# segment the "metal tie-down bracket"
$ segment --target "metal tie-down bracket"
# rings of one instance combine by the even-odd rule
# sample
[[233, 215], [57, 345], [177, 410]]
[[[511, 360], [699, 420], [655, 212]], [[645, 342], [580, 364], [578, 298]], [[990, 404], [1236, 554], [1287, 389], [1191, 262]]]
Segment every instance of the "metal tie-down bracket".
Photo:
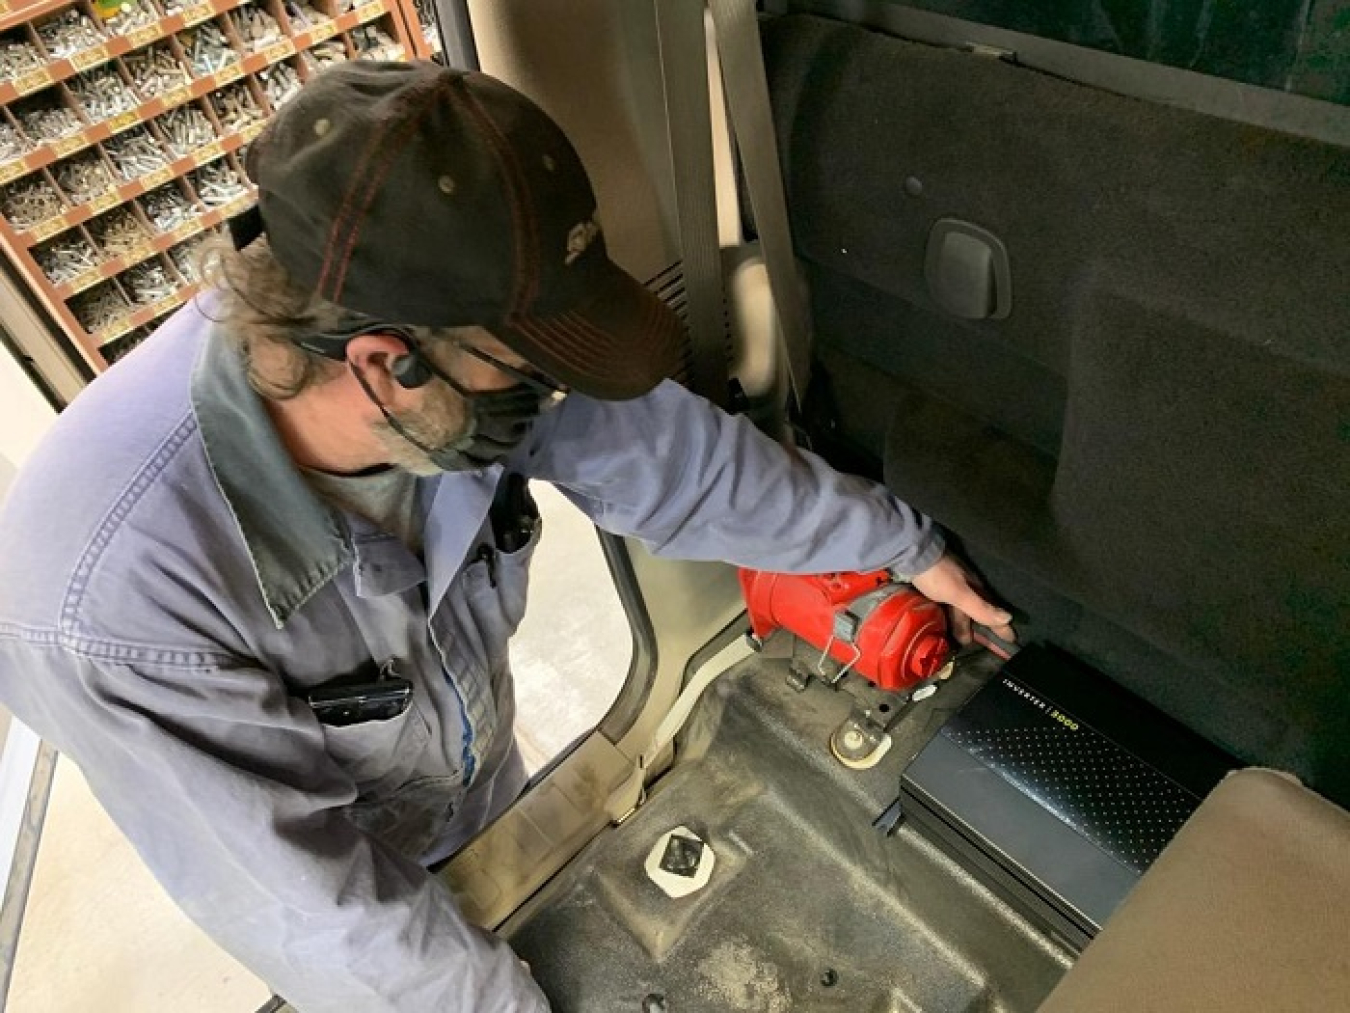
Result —
[[[841, 763], [853, 769], [871, 769], [887, 754], [892, 743], [889, 733], [903, 715], [908, 704], [929, 698], [936, 692], [940, 683], [950, 676], [953, 666], [949, 663], [931, 679], [901, 692], [885, 691], [861, 678], [851, 681], [846, 688], [844, 683], [858, 656], [854, 638], [866, 617], [867, 609], [861, 616], [848, 609], [836, 615], [832, 640], [821, 650], [784, 630], [768, 640], [785, 639], [790, 643], [787, 683], [799, 692], [804, 691], [814, 678], [835, 690], [847, 692], [853, 701], [850, 714], [832, 733], [829, 742], [831, 752]], [[835, 640], [855, 647], [855, 658], [843, 664], [829, 654]], [[771, 656], [778, 652], [768, 649]]]

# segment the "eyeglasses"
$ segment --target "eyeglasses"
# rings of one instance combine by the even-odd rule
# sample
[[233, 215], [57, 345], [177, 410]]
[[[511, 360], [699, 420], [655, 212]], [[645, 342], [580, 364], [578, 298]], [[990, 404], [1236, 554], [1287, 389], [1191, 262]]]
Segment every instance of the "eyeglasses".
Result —
[[[431, 362], [409, 328], [398, 325], [371, 323], [358, 325], [349, 330], [308, 334], [296, 340], [299, 347], [336, 361], [346, 361], [348, 343], [357, 338], [369, 334], [386, 333], [396, 335], [427, 368], [463, 396], [470, 397], [484, 392], [468, 389]], [[561, 402], [569, 392], [569, 387], [530, 366], [520, 367], [512, 365], [469, 343], [455, 339], [448, 339], [448, 345], [473, 357], [531, 389], [541, 398], [541, 410], [546, 410]]]
[[569, 388], [531, 366], [519, 367], [506, 363], [474, 345], [451, 338], [448, 343], [453, 347], [530, 387], [541, 394], [561, 400], [568, 392]]

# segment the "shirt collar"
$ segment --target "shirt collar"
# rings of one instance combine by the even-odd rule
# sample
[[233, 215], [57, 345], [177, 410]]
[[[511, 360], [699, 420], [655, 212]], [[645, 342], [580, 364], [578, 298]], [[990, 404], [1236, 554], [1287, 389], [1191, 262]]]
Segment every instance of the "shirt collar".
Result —
[[261, 593], [277, 627], [282, 629], [291, 616], [353, 559], [355, 553], [341, 518], [314, 494], [291, 461], [259, 395], [250, 386], [242, 356], [224, 337], [219, 326], [211, 327], [191, 379], [191, 399], [210, 468], [250, 554]]

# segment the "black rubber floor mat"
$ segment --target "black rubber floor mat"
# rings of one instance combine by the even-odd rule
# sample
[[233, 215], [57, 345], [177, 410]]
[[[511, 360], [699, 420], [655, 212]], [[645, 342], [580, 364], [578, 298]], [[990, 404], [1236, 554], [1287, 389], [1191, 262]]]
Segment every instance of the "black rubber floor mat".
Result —
[[[721, 679], [692, 722], [690, 759], [666, 777], [647, 805], [619, 829], [605, 833], [505, 930], [561, 1013], [637, 1011], [680, 1013], [831, 1011], [859, 1013], [956, 1013], [1033, 1011], [1063, 972], [1068, 959], [918, 835], [906, 829], [888, 839], [871, 826], [898, 787], [899, 771], [950, 709], [978, 685], [979, 678], [958, 676], [933, 700], [915, 706], [897, 731], [895, 748], [875, 771], [851, 772], [828, 756], [828, 734], [849, 713], [848, 699], [815, 683], [800, 695], [786, 686], [784, 664], [754, 659]], [[643, 862], [665, 833], [682, 825], [707, 842], [717, 858], [710, 884], [688, 898], [671, 899], [646, 876]]]

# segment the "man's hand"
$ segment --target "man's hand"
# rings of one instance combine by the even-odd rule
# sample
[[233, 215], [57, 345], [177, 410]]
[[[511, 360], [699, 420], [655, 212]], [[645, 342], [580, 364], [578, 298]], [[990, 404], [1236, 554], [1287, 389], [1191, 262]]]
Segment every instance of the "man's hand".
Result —
[[952, 554], [946, 553], [934, 566], [912, 578], [911, 583], [920, 592], [931, 600], [946, 605], [953, 635], [963, 645], [971, 642], [973, 622], [985, 626], [1002, 639], [1011, 641], [1015, 639], [1010, 623], [1012, 619], [1010, 614], [986, 601], [978, 591], [979, 582]]

